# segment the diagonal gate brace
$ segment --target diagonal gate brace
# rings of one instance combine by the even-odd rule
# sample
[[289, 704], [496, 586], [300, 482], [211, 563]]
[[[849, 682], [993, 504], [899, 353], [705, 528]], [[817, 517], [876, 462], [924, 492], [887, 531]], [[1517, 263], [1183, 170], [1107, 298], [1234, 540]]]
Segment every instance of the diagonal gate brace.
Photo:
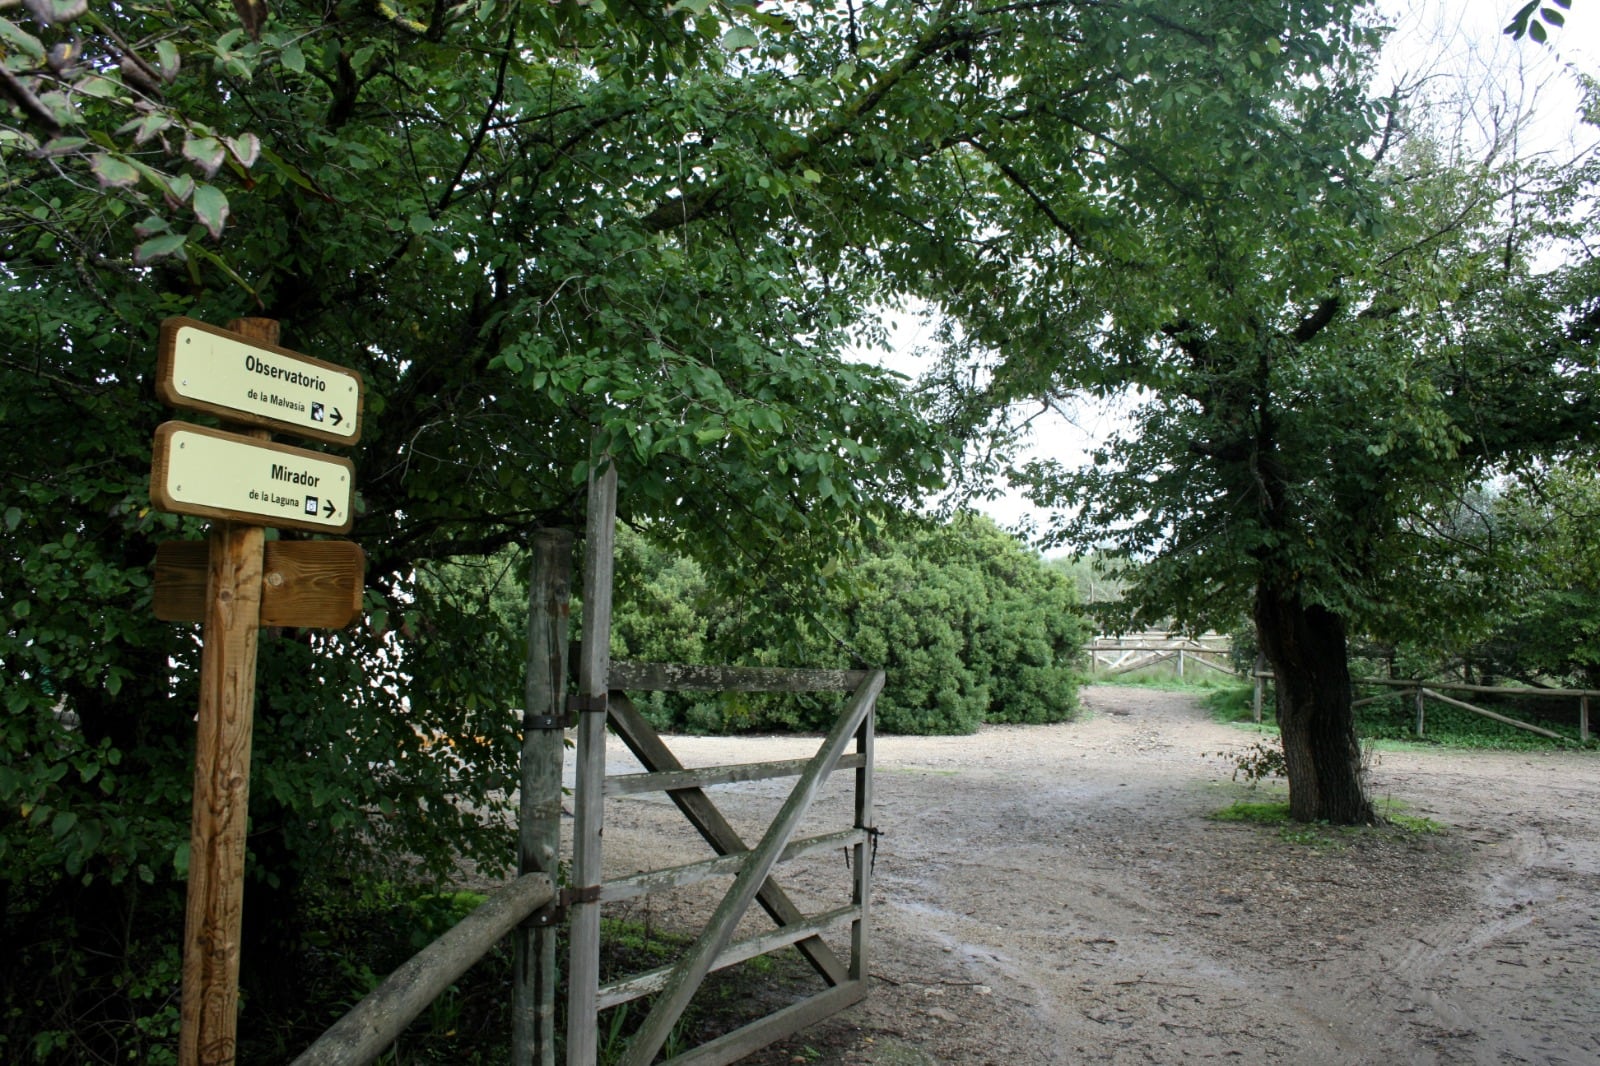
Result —
[[[637, 710], [625, 694], [612, 691], [610, 706], [612, 724], [625, 744], [648, 772], [680, 771], [685, 768], [658, 735], [655, 729]], [[702, 788], [670, 789], [667, 794], [685, 817], [720, 856], [748, 851], [745, 843]], [[830, 986], [839, 985], [849, 978], [846, 966], [820, 937], [813, 936], [795, 945]], [[805, 922], [806, 917], [774, 879], [768, 878], [760, 887], [756, 899], [779, 927]]]

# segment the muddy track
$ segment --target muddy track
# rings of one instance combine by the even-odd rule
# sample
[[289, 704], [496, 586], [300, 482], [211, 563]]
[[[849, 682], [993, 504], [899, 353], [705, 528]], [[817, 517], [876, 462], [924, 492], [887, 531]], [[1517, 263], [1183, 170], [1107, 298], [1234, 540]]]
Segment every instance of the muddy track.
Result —
[[[994, 728], [968, 738], [879, 738], [876, 788], [882, 840], [876, 867], [871, 996], [867, 1002], [750, 1062], [997, 1064], [1194, 1062], [1279, 1063], [1600, 1063], [1600, 760], [1591, 755], [1421, 752], [1383, 755], [1371, 771], [1374, 797], [1445, 825], [1443, 833], [1310, 831], [1293, 843], [1271, 830], [1214, 821], [1208, 815], [1245, 795], [1219, 751], [1246, 747], [1252, 734], [1212, 724], [1186, 695], [1104, 687], [1085, 690], [1089, 720], [1064, 726]], [[696, 846], [663, 799], [629, 797], [608, 804], [605, 852], [608, 875], [689, 860]], [[672, 748], [689, 766], [797, 757], [815, 742], [792, 738], [676, 738]], [[785, 868], [783, 880], [805, 907], [837, 906], [846, 878], [839, 859]], [[719, 787], [716, 799], [752, 840], [782, 797], [783, 785]], [[686, 929], [706, 896], [652, 901], [643, 918]], [[837, 827], [849, 800], [840, 781], [823, 798], [816, 829]]]

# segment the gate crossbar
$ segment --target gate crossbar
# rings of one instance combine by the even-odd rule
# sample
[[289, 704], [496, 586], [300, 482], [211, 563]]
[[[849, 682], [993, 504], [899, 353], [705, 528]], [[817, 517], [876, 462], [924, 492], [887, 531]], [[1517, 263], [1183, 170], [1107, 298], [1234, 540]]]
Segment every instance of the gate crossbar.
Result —
[[[749, 853], [744, 851], [684, 865], [639, 873], [603, 883], [600, 894], [600, 902], [614, 902], [684, 887], [720, 877], [734, 877], [743, 866]], [[789, 842], [779, 859], [780, 864], [820, 852], [848, 848], [868, 842], [868, 832], [863, 829], [854, 828]]]
[[[759, 900], [780, 927], [771, 946], [795, 943], [833, 987], [676, 1059], [682, 1062], [727, 1062], [864, 997], [866, 985], [861, 963], [847, 969], [821, 940], [816, 929], [770, 878], [826, 778], [841, 763], [849, 740], [859, 735], [864, 743], [858, 771], [857, 828], [861, 834], [854, 845], [860, 879], [852, 906], [828, 917], [828, 924], [852, 919], [856, 960], [863, 958], [867, 901], [862, 860], [867, 828], [862, 819], [870, 817], [870, 786], [858, 780], [870, 767], [870, 715], [885, 679], [882, 671], [865, 672], [844, 709], [759, 842], [749, 851], [696, 782], [674, 787], [667, 793], [696, 827], [724, 857], [737, 853], [738, 873], [700, 936], [678, 963], [658, 977], [660, 994], [622, 1060], [622, 1066], [645, 1066], [652, 1062], [702, 981], [713, 968], [739, 961], [734, 955], [763, 941], [760, 937], [730, 951], [733, 932], [753, 901]], [[623, 694], [613, 691], [609, 716], [626, 744], [650, 772], [684, 773], [684, 768]]]
[[[819, 935], [847, 920], [856, 920], [862, 908], [853, 904], [818, 914], [808, 921], [784, 927], [731, 943], [714, 961], [709, 970], [717, 971], [796, 943], [803, 938]], [[606, 1009], [659, 991], [667, 985], [676, 966], [668, 965], [607, 984], [600, 988], [597, 1003], [599, 1009]]]
[[[809, 763], [808, 758], [760, 763], [739, 764], [672, 771], [659, 771], [606, 777], [602, 793], [608, 797], [648, 792], [669, 791], [686, 788], [702, 788], [712, 785], [761, 780], [800, 775]], [[839, 760], [835, 769], [857, 768], [865, 764], [861, 754], [845, 754]]]

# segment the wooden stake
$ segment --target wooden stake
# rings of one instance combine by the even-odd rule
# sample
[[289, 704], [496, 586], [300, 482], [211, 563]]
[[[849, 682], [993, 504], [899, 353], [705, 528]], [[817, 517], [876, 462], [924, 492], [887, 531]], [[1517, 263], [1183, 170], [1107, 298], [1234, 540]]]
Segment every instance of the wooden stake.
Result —
[[[542, 873], [555, 878], [559, 867], [564, 732], [558, 723], [565, 719], [566, 666], [569, 643], [571, 561], [573, 538], [569, 531], [543, 529], [534, 534], [529, 595], [529, 618], [519, 805], [519, 874]], [[513, 1031], [512, 1066], [554, 1066], [557, 926], [536, 916], [514, 932]]]
[[573, 905], [569, 927], [570, 947], [568, 1006], [566, 1038], [568, 1066], [594, 1066], [598, 1056], [596, 1021], [599, 973], [600, 909], [598, 898], [588, 898], [588, 890], [598, 889], [601, 879], [601, 834], [603, 823], [603, 786], [605, 774], [606, 700], [609, 690], [610, 640], [617, 486], [616, 464], [606, 455], [604, 470], [590, 474], [584, 572], [582, 637], [577, 682], [580, 704], [574, 808], [574, 837], [571, 876], [574, 889], [584, 896]]
[[[201, 666], [180, 1023], [179, 1066], [231, 1066], [236, 1056], [237, 1008], [252, 730], [264, 549], [264, 528], [218, 521], [211, 530]], [[229, 325], [234, 331], [276, 344], [279, 330], [274, 320], [246, 319]], [[265, 431], [251, 431], [262, 440], [269, 436]]]

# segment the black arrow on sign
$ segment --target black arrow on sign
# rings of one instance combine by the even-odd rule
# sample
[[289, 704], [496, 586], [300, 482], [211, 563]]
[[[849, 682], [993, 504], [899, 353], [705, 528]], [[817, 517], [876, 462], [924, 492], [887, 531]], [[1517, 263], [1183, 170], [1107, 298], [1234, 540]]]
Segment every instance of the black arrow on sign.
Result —
[[342, 414], [338, 408], [334, 408], [331, 417], [331, 421], [334, 426], [339, 426], [343, 422]]
[[324, 503], [325, 512], [324, 510], [325, 517], [331, 518], [335, 514], [336, 508], [330, 499]]

